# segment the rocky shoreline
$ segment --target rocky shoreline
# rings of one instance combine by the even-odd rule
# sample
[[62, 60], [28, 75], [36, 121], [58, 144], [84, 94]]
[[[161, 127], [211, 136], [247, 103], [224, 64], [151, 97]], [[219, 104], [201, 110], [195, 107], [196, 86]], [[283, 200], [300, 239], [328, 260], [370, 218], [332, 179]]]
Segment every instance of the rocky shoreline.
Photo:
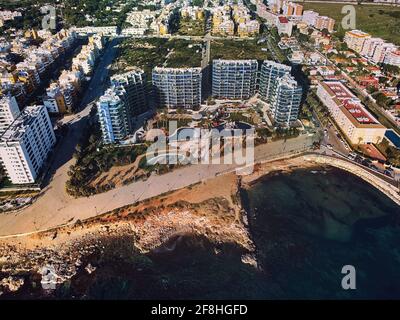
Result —
[[[246, 214], [241, 207], [239, 194], [240, 180], [233, 173], [203, 183], [137, 204], [118, 209], [98, 217], [83, 222], [79, 221], [72, 226], [66, 226], [50, 231], [19, 238], [4, 239], [0, 241], [0, 299], [18, 297], [19, 292], [40, 292], [44, 297], [61, 284], [71, 282], [77, 274], [95, 274], [98, 266], [91, 263], [94, 257], [101, 257], [105, 255], [118, 253], [118, 247], [110, 251], [110, 247], [114, 247], [117, 242], [130, 248], [121, 250], [120, 255], [148, 254], [156, 251], [171, 239], [180, 235], [203, 236], [216, 245], [227, 243], [233, 243], [243, 249], [242, 262], [257, 268], [257, 263], [254, 254], [255, 249], [247, 228]], [[217, 187], [216, 192], [210, 192], [213, 187]]]
[[[251, 175], [237, 176], [232, 172], [198, 184], [134, 204], [123, 207], [90, 219], [47, 231], [22, 237], [0, 239], [0, 299], [27, 298], [32, 297], [31, 292], [40, 292], [40, 297], [52, 297], [52, 291], [61, 285], [77, 282], [77, 278], [85, 278], [87, 282], [103, 269], [101, 261], [131, 261], [133, 256], [139, 260], [150, 254], [174, 251], [178, 240], [186, 236], [203, 237], [213, 244], [216, 254], [220, 251], [219, 247], [225, 244], [233, 244], [240, 248], [241, 262], [257, 270], [262, 269], [257, 260], [256, 249], [250, 235], [247, 215], [242, 204], [241, 193], [242, 189], [248, 189], [260, 180], [273, 174], [289, 173], [297, 169], [325, 168], [327, 164], [317, 163], [312, 161], [304, 162], [302, 158], [293, 158], [274, 163], [258, 164]], [[85, 285], [80, 284], [80, 291], [84, 292]], [[140, 272], [141, 266], [135, 271]]]

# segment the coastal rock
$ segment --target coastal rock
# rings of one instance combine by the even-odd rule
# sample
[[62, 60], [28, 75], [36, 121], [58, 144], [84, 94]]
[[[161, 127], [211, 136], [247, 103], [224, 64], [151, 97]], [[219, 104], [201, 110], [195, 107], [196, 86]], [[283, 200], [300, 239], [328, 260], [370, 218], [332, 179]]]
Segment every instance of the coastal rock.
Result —
[[5, 289], [6, 289], [11, 292], [15, 292], [19, 290], [24, 284], [24, 280], [25, 279], [16, 277], [10, 276], [6, 278], [3, 278], [0, 283], [0, 287], [2, 287]]
[[254, 254], [244, 254], [243, 256], [242, 254], [241, 260], [243, 263], [248, 264], [256, 268], [258, 268], [258, 263]]
[[85, 268], [85, 269], [89, 275], [90, 274], [93, 273], [97, 268], [93, 266], [89, 263]]
[[62, 277], [57, 274], [54, 266], [52, 265], [46, 265], [41, 269], [40, 274], [42, 275], [41, 284], [43, 289], [46, 290], [54, 290], [56, 289], [56, 285], [59, 284], [63, 283], [66, 279]]

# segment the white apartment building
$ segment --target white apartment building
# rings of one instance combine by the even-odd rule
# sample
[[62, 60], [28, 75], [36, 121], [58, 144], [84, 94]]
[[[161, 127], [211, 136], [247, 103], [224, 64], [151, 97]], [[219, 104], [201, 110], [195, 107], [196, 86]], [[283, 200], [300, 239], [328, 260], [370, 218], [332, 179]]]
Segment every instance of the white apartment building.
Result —
[[102, 50], [104, 47], [104, 39], [102, 35], [100, 34], [95, 34], [89, 38], [89, 43], [94, 44], [96, 46], [98, 50]]
[[364, 41], [363, 47], [360, 53], [363, 56], [367, 58], [372, 58], [374, 55], [376, 48], [384, 43], [384, 40], [380, 38], [369, 38]]
[[285, 34], [289, 36], [289, 37], [292, 35], [293, 23], [283, 16], [280, 16], [277, 18], [276, 25], [278, 29], [278, 33], [281, 35]]
[[373, 56], [371, 60], [375, 63], [383, 63], [385, 59], [385, 57], [389, 52], [396, 51], [397, 47], [394, 44], [390, 43], [384, 43], [382, 44], [376, 48]]
[[350, 49], [351, 49], [359, 53], [362, 51], [364, 43], [367, 39], [371, 38], [371, 35], [360, 30], [350, 30], [352, 31], [347, 31], [345, 34], [344, 41]]
[[74, 86], [76, 92], [80, 92], [81, 88], [81, 84], [82, 78], [83, 76], [81, 72], [76, 70], [63, 70], [58, 80], [58, 81], [61, 86], [73, 85], [73, 88]]
[[83, 35], [88, 35], [100, 33], [106, 36], [116, 36], [117, 34], [117, 26], [110, 26], [94, 27], [88, 26], [86, 27], [80, 27], [82, 28], [75, 27], [73, 30], [77, 33]]
[[400, 67], [400, 50], [395, 50], [397, 51], [392, 51], [387, 53], [385, 57], [384, 62], [386, 64], [393, 65], [399, 67]]
[[56, 140], [51, 122], [46, 109], [44, 106], [28, 106], [4, 133], [0, 139], [0, 158], [9, 178], [13, 184], [25, 184], [34, 183]]
[[72, 112], [74, 105], [74, 99], [75, 89], [73, 85], [68, 83], [64, 85], [55, 82], [50, 84], [49, 88], [46, 91], [46, 95], [43, 99], [43, 103], [49, 113], [61, 113]]
[[98, 54], [98, 50], [95, 44], [94, 43], [90, 43], [89, 45], [83, 46], [81, 51], [77, 56], [73, 58], [73, 65], [85, 75], [89, 75], [92, 71]]
[[385, 135], [386, 129], [362, 104], [358, 98], [340, 81], [325, 81], [318, 84], [317, 95], [327, 108], [335, 121], [349, 140], [354, 145], [369, 143], [379, 143]]
[[146, 32], [149, 29], [147, 28], [142, 28], [130, 27], [122, 30], [121, 33], [124, 36], [143, 36]]
[[7, 129], [12, 123], [20, 114], [20, 110], [17, 102], [15, 98], [16, 97], [10, 96], [12, 95], [2, 96], [0, 94], [0, 134], [4, 133]]
[[123, 30], [121, 34], [130, 35], [136, 35], [133, 30], [137, 30], [138, 33], [143, 33], [143, 34], [148, 30], [151, 23], [151, 22], [155, 20], [157, 15], [157, 11], [152, 11], [145, 9], [147, 10], [137, 11], [133, 11], [128, 14], [126, 21], [132, 25], [132, 27], [128, 27], [128, 28]]
[[302, 21], [305, 21], [303, 22], [307, 23], [307, 25], [314, 26], [316, 22], [316, 20], [319, 16], [319, 13], [311, 10], [306, 10], [303, 12]]
[[261, 3], [257, 3], [257, 15], [265, 19], [266, 19], [267, 23], [269, 26], [277, 24], [276, 23], [277, 15], [267, 10], [267, 6], [265, 4]]

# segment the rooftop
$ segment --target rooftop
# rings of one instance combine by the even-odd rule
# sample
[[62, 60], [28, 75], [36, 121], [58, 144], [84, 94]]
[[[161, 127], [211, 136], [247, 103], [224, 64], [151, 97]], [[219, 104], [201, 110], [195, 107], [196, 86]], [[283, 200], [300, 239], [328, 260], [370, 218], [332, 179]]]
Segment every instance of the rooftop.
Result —
[[345, 33], [355, 37], [361, 38], [370, 37], [370, 34], [367, 33], [360, 30], [352, 30]]
[[337, 99], [341, 101], [355, 98], [354, 94], [341, 82], [339, 81], [326, 81], [321, 84], [325, 87], [325, 89], [332, 95], [330, 96], [335, 96]]
[[365, 109], [361, 103], [357, 101], [348, 100], [344, 102], [343, 106], [359, 124], [378, 124], [379, 122]]
[[278, 18], [280, 23], [288, 23], [289, 22], [287, 18], [283, 16], [279, 16]]
[[360, 101], [344, 84], [339, 81], [325, 81], [321, 83], [325, 89], [334, 99], [341, 110], [354, 125], [359, 128], [365, 128], [369, 127], [380, 128], [385, 128], [379, 122], [363, 105]]
[[177, 68], [159, 67], [155, 67], [153, 70], [153, 72], [166, 73], [176, 73], [193, 72], [200, 73], [201, 71], [201, 67], [187, 68]]
[[232, 60], [224, 59], [214, 59], [213, 62], [219, 62], [227, 64], [252, 64], [257, 63], [257, 60], [253, 59], [230, 59]]
[[37, 106], [29, 106], [24, 109], [19, 116], [10, 126], [3, 134], [1, 137], [1, 142], [15, 142], [20, 141], [24, 134], [28, 130], [30, 126], [34, 121], [36, 117], [40, 114], [41, 110], [45, 108], [42, 104]]

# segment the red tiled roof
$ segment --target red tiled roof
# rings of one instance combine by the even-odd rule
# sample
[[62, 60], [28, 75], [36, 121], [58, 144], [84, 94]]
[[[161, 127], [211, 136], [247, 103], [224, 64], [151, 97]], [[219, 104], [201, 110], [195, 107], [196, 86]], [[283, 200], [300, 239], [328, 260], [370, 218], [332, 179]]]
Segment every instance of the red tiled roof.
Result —
[[279, 19], [280, 23], [288, 23], [288, 19], [286, 17], [282, 16], [280, 16]]
[[377, 122], [366, 113], [364, 108], [358, 103], [354, 103], [350, 101], [346, 100], [343, 105], [350, 113], [357, 122], [361, 124], [373, 124]]
[[364, 145], [360, 145], [362, 152], [368, 156], [373, 159], [384, 161], [386, 161], [387, 160], [385, 156], [372, 144], [362, 144]]

